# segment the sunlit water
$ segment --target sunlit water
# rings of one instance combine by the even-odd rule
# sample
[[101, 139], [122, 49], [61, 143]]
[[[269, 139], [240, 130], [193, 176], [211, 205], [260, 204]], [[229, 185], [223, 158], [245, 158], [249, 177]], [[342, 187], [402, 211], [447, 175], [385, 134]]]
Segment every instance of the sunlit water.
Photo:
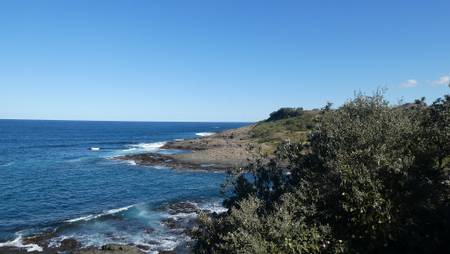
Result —
[[119, 155], [152, 151], [166, 153], [180, 152], [159, 149], [163, 142], [178, 139], [184, 139], [245, 125], [244, 123], [173, 123], [58, 121], [40, 121], [0, 120], [0, 242], [10, 242], [17, 238], [40, 232], [56, 232], [51, 243], [58, 245], [61, 240], [67, 238], [75, 238], [85, 246], [100, 246], [106, 243], [130, 243], [146, 245], [151, 249], [171, 249], [183, 240], [179, 234], [174, 234], [160, 223], [162, 219], [172, 216], [185, 216], [169, 214], [161, 206], [167, 203], [182, 201], [189, 201], [205, 209], [220, 209], [219, 185], [224, 181], [224, 174], [217, 172], [201, 172], [173, 170], [166, 168], [137, 166], [132, 162], [115, 161], [109, 158]]

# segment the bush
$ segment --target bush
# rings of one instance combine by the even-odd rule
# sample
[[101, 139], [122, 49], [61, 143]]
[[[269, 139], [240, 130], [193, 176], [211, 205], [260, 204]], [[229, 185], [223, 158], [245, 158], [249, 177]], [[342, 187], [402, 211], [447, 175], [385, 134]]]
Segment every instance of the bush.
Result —
[[269, 117], [266, 121], [270, 122], [271, 121], [275, 121], [279, 120], [284, 119], [301, 116], [303, 113], [303, 108], [280, 108], [280, 109], [271, 113]]
[[390, 107], [381, 94], [370, 96], [359, 95], [335, 111], [328, 107], [321, 111], [307, 144], [285, 144], [278, 149], [276, 158], [269, 159], [262, 157], [257, 159], [243, 172], [235, 172], [229, 175], [234, 194], [225, 200], [225, 205], [230, 209], [228, 213], [202, 220], [197, 233], [198, 242], [195, 249], [197, 253], [436, 253], [450, 249], [450, 179], [449, 173], [450, 143], [450, 95], [445, 97], [428, 106], [422, 101], [416, 102], [414, 107]]

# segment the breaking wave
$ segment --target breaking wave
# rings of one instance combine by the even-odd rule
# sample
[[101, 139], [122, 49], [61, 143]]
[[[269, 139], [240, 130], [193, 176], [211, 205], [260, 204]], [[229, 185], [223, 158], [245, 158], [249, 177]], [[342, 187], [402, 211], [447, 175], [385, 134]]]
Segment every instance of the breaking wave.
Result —
[[161, 147], [165, 145], [168, 142], [155, 142], [151, 143], [145, 143], [133, 144], [127, 145], [128, 148], [124, 150], [122, 150], [122, 152], [127, 153], [132, 153], [151, 152], [155, 152], [161, 149]]
[[124, 211], [125, 211], [133, 207], [133, 205], [129, 205], [131, 206], [128, 206], [120, 208], [111, 209], [105, 212], [98, 214], [88, 215], [72, 219], [67, 220], [64, 222], [72, 223], [82, 221], [87, 221], [101, 217], [106, 215], [110, 215]]
[[202, 137], [210, 136], [216, 134], [213, 132], [200, 132], [195, 134], [196, 135]]
[[44, 249], [40, 246], [36, 244], [24, 244], [22, 235], [19, 235], [16, 239], [9, 241], [1, 243], [0, 242], [0, 247], [9, 247], [24, 248], [28, 251], [26, 252], [35, 252], [33, 251], [42, 252], [43, 250]]

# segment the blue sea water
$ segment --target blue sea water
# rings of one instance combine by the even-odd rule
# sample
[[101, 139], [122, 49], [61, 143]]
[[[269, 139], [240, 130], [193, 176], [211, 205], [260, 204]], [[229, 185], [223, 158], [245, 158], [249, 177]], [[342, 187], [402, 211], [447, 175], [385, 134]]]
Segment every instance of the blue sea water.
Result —
[[195, 138], [201, 132], [216, 132], [245, 125], [245, 123], [179, 123], [157, 122], [115, 122], [0, 120], [0, 242], [10, 241], [19, 237], [46, 231], [57, 232], [53, 235], [55, 244], [67, 237], [77, 238], [84, 246], [99, 246], [103, 244], [117, 242], [121, 243], [150, 244], [152, 249], [170, 249], [182, 240], [162, 227], [160, 221], [167, 214], [159, 208], [162, 204], [180, 201], [190, 201], [205, 207], [220, 204], [219, 188], [224, 179], [224, 173], [216, 172], [197, 172], [135, 165], [131, 162], [111, 160], [114, 156], [152, 151], [165, 153], [178, 152], [160, 150], [161, 142], [177, 139]]

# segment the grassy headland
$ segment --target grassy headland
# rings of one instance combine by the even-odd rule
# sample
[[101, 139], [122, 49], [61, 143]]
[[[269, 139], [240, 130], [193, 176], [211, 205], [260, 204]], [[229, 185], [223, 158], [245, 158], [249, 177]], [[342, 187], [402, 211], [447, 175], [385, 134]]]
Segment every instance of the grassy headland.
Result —
[[[243, 167], [248, 164], [248, 160], [257, 154], [262, 153], [270, 157], [279, 145], [286, 141], [297, 143], [301, 143], [306, 142], [309, 130], [312, 128], [314, 120], [319, 111], [317, 110], [310, 110], [283, 108], [272, 113], [268, 119], [251, 125], [235, 129], [227, 130], [210, 136], [186, 140], [169, 142], [161, 148], [166, 149], [177, 149], [191, 151], [187, 153], [166, 155], [162, 155], [157, 153], [151, 153], [118, 157], [117, 159], [128, 160], [132, 160], [139, 164], [165, 166], [178, 169], [202, 169], [206, 170], [211, 169], [228, 169], [236, 167]], [[295, 110], [295, 114], [291, 113]]]

